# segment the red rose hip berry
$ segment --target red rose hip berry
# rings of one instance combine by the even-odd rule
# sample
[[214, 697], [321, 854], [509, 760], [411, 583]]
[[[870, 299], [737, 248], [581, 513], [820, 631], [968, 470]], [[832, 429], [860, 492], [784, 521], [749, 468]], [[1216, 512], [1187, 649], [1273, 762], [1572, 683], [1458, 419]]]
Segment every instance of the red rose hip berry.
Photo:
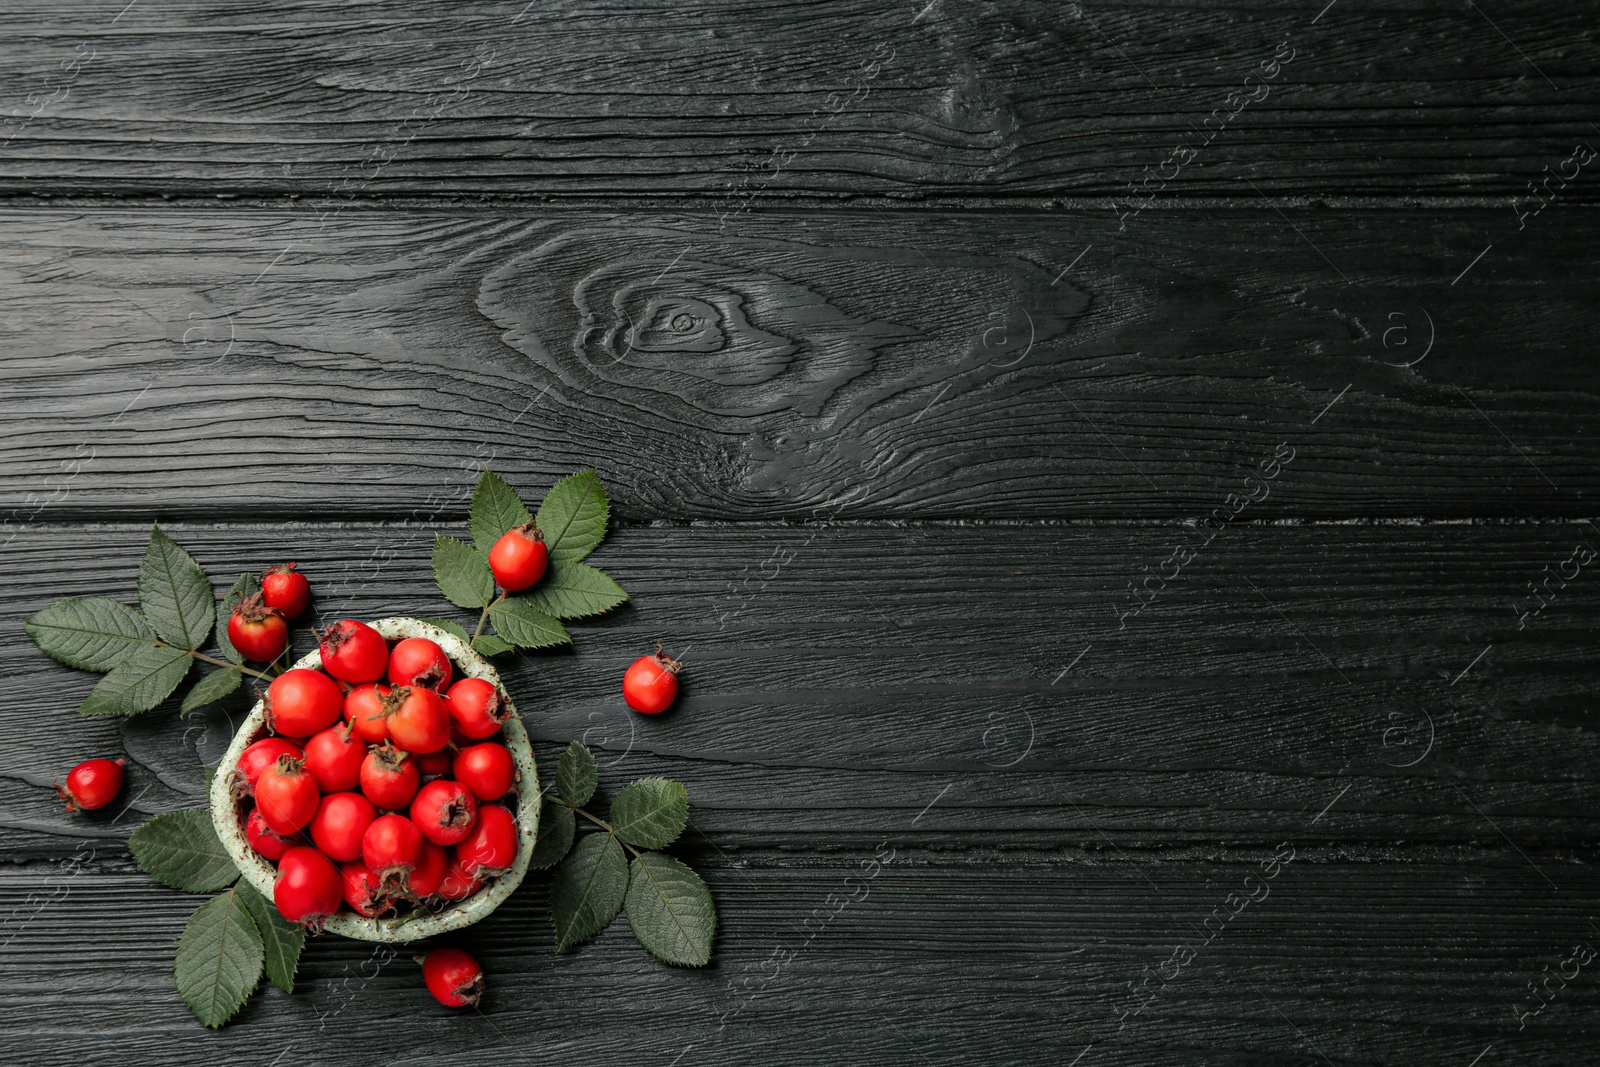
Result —
[[423, 754], [439, 751], [450, 742], [450, 717], [442, 699], [436, 691], [427, 688], [401, 686], [393, 689], [384, 700], [384, 711], [388, 732], [394, 743], [409, 752]]
[[278, 834], [267, 826], [259, 809], [252, 809], [246, 819], [245, 828], [246, 839], [253, 850], [268, 860], [275, 862], [282, 859], [289, 849], [296, 846], [295, 840]]
[[281, 915], [290, 922], [304, 925], [313, 930], [320, 929], [325, 919], [333, 915], [344, 900], [344, 883], [340, 872], [329, 859], [316, 849], [308, 846], [298, 846], [288, 850], [280, 861], [274, 888], [274, 902]]
[[361, 858], [380, 878], [385, 885], [404, 890], [408, 883], [408, 876], [418, 865], [425, 840], [417, 827], [409, 818], [396, 814], [385, 814], [373, 821], [363, 836]]
[[444, 1006], [453, 1008], [477, 1005], [484, 991], [484, 979], [481, 966], [471, 955], [460, 949], [440, 948], [429, 952], [421, 959], [425, 983], [430, 993]]
[[390, 692], [390, 687], [377, 683], [366, 683], [354, 687], [344, 696], [344, 716], [351, 726], [354, 733], [364, 741], [375, 744], [385, 741], [389, 738], [387, 723], [383, 711], [383, 700]]
[[241, 755], [234, 771], [234, 791], [236, 795], [253, 795], [255, 784], [264, 770], [277, 762], [279, 758], [286, 755], [298, 760], [305, 754], [300, 746], [284, 738], [278, 737], [268, 737], [257, 741], [247, 747]]
[[309, 607], [311, 592], [307, 579], [296, 570], [297, 565], [291, 562], [272, 567], [265, 572], [261, 581], [261, 596], [265, 604], [281, 613], [286, 620], [299, 617]]
[[436, 891], [438, 896], [448, 901], [455, 902], [465, 899], [478, 891], [483, 884], [476, 867], [469, 869], [459, 857], [453, 857]]
[[340, 792], [322, 798], [310, 824], [311, 839], [321, 851], [335, 861], [348, 862], [362, 858], [365, 832], [378, 817], [377, 810], [370, 800], [358, 793]]
[[95, 810], [105, 807], [116, 797], [123, 785], [125, 760], [119, 759], [94, 758], [79, 763], [68, 772], [65, 787], [57, 783], [56, 790], [59, 798], [66, 801], [65, 810], [69, 812], [77, 810]]
[[287, 648], [289, 637], [287, 624], [283, 616], [264, 604], [259, 593], [247, 598], [234, 608], [227, 624], [228, 639], [235, 649], [249, 661], [270, 663], [278, 659]]
[[446, 699], [447, 709], [456, 731], [469, 739], [481, 739], [494, 735], [510, 715], [510, 710], [496, 686], [481, 678], [463, 678], [450, 688]]
[[678, 673], [682, 666], [658, 648], [656, 653], [640, 657], [626, 671], [622, 686], [625, 701], [634, 710], [644, 714], [657, 714], [668, 709], [675, 699], [679, 690]]
[[480, 801], [498, 800], [511, 790], [516, 777], [515, 763], [508, 749], [502, 744], [487, 742], [460, 749], [455, 758], [453, 772], [455, 779], [463, 785]]
[[425, 783], [432, 780], [449, 776], [453, 760], [453, 754], [448, 747], [434, 752], [416, 756], [421, 779]]
[[506, 807], [496, 804], [484, 804], [479, 807], [477, 822], [471, 833], [456, 846], [456, 856], [465, 871], [478, 876], [487, 876], [501, 873], [510, 868], [517, 854], [518, 836], [514, 817]]
[[345, 725], [328, 727], [309, 738], [304, 747], [305, 768], [312, 773], [324, 793], [337, 793], [358, 788], [360, 771], [367, 752], [367, 745]]
[[387, 671], [389, 681], [396, 685], [424, 687], [441, 692], [448, 688], [453, 675], [453, 669], [450, 661], [438, 644], [429, 639], [413, 637], [400, 640], [390, 652]]
[[311, 822], [319, 807], [321, 792], [316, 780], [304, 766], [303, 762], [286, 755], [263, 771], [255, 784], [256, 805], [267, 827], [280, 835], [289, 835], [299, 832]]
[[489, 551], [488, 560], [496, 582], [508, 592], [516, 592], [529, 588], [542, 578], [548, 565], [549, 552], [538, 527], [530, 522], [509, 530], [496, 541]]
[[346, 619], [336, 623], [321, 634], [319, 649], [323, 668], [332, 676], [350, 683], [362, 683], [375, 681], [384, 675], [388, 659], [388, 647], [383, 637], [371, 627], [356, 620]]
[[386, 910], [391, 902], [375, 872], [363, 862], [358, 859], [342, 864], [340, 868], [343, 896], [346, 903], [360, 915], [371, 918]]
[[438, 890], [449, 868], [449, 854], [446, 848], [425, 839], [416, 867], [410, 874], [408, 886], [410, 896], [419, 902], [435, 894]]
[[417, 792], [420, 782], [419, 768], [414, 757], [387, 742], [370, 750], [364, 760], [360, 777], [361, 790], [379, 809], [398, 810], [408, 806]]
[[344, 698], [337, 685], [328, 675], [307, 668], [296, 668], [279, 675], [269, 685], [264, 702], [267, 723], [274, 732], [285, 737], [306, 738], [332, 725], [343, 716]]
[[441, 779], [427, 783], [420, 788], [410, 808], [411, 819], [426, 839], [438, 845], [454, 845], [466, 838], [474, 829], [478, 813], [478, 803], [473, 794], [459, 782]]

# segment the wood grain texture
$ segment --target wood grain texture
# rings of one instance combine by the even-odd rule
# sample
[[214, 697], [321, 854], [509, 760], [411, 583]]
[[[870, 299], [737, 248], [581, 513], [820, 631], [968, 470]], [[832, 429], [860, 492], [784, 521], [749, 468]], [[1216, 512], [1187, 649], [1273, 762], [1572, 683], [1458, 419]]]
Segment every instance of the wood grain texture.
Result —
[[[1264, 4], [999, 2], [853, 5], [702, 0], [665, 7], [589, 3], [478, 2], [432, 13], [392, 0], [355, 9], [304, 0], [220, 5], [89, 5], [35, 0], [13, 6], [0, 54], [0, 101], [10, 122], [0, 152], [0, 192], [53, 196], [82, 193], [295, 196], [308, 217], [381, 196], [510, 197], [697, 196], [737, 213], [748, 200], [788, 196], [1005, 197], [1254, 196], [1253, 185], [1275, 194], [1522, 197], [1582, 141], [1593, 142], [1596, 25], [1584, 9], [1521, 1], [1491, 5], [1345, 0], [1329, 12]], [[1600, 182], [1575, 182], [1568, 195], [1593, 201]], [[1188, 142], [1198, 154], [1175, 164], [1170, 151]]]
[[431, 513], [463, 496], [484, 463], [531, 489], [582, 465], [599, 464], [624, 518], [1206, 517], [1284, 444], [1296, 457], [1247, 517], [1587, 515], [1600, 471], [1600, 365], [1572, 358], [1572, 339], [1600, 334], [1593, 213], [1581, 208], [1519, 233], [1509, 209], [1423, 214], [1384, 210], [1302, 210], [1264, 202], [1247, 210], [1144, 212], [1127, 224], [1089, 213], [852, 212], [748, 214], [722, 234], [708, 216], [547, 210], [529, 216], [349, 212], [323, 226], [291, 215], [245, 211], [14, 212], [1, 219], [0, 272], [11, 283], [3, 328], [11, 352], [0, 407], [0, 504], [11, 523], [104, 517], [390, 518]]

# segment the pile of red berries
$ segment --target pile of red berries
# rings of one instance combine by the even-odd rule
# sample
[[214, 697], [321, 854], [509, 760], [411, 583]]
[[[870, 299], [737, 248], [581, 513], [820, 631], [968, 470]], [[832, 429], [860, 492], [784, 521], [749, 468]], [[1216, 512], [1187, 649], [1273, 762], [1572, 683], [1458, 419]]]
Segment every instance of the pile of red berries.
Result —
[[257, 853], [277, 865], [274, 900], [284, 918], [314, 928], [344, 907], [367, 918], [466, 899], [512, 865], [519, 842], [511, 802], [517, 775], [510, 750], [496, 738], [511, 709], [497, 686], [481, 678], [456, 678], [456, 667], [435, 641], [413, 636], [391, 645], [372, 626], [345, 619], [320, 635], [321, 670], [296, 667], [272, 679], [263, 699], [268, 733], [246, 748], [233, 771], [235, 795], [252, 801], [243, 811], [246, 838]]

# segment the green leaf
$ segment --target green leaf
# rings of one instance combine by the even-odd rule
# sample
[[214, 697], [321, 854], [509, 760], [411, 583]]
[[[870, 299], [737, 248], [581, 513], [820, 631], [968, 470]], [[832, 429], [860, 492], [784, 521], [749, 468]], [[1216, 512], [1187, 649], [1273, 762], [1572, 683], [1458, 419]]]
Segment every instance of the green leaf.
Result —
[[513, 650], [515, 646], [499, 637], [492, 634], [485, 634], [480, 636], [472, 642], [473, 649], [485, 657], [493, 657]]
[[24, 627], [26, 633], [47, 655], [71, 667], [102, 672], [111, 670], [130, 654], [154, 644], [156, 635], [139, 612], [115, 600], [95, 597], [80, 597], [57, 601], [26, 620]]
[[574, 474], [556, 483], [547, 494], [540, 506], [535, 520], [547, 544], [552, 562], [579, 562], [599, 545], [605, 535], [609, 509], [609, 504], [596, 471], [589, 469]]
[[597, 787], [598, 775], [596, 762], [591, 752], [580, 742], [574, 739], [558, 759], [555, 778], [557, 790], [561, 797], [573, 806], [581, 806], [591, 799]]
[[174, 976], [179, 994], [197, 1018], [208, 1027], [219, 1027], [239, 1009], [258, 984], [264, 964], [264, 941], [238, 891], [230, 891], [203, 904], [192, 916], [179, 939], [174, 964]]
[[96, 685], [79, 709], [84, 715], [134, 715], [154, 708], [176, 689], [188, 672], [193, 662], [188, 652], [181, 648], [165, 645], [156, 645], [144, 648], [125, 659]]
[[129, 846], [135, 860], [148, 875], [166, 886], [188, 892], [213, 892], [232, 884], [240, 873], [216, 834], [208, 808], [194, 808], [158, 815], [134, 830], [129, 839]]
[[241, 881], [236, 890], [250, 915], [263, 942], [265, 955], [265, 973], [271, 982], [286, 993], [292, 993], [298, 963], [306, 938], [306, 929], [283, 918], [274, 904], [263, 896], [248, 882]]
[[542, 804], [538, 827], [538, 835], [530, 860], [530, 866], [534, 869], [543, 870], [553, 866], [570, 852], [574, 840], [576, 819], [572, 810], [545, 798]]
[[464, 642], [471, 642], [471, 637], [467, 630], [458, 623], [450, 620], [435, 618], [423, 619], [423, 621], [446, 631]]
[[203, 784], [203, 794], [208, 796], [217, 770], [217, 765], [209, 765], [203, 764], [201, 769]]
[[184, 698], [180, 709], [182, 714], [187, 714], [205, 705], [221, 699], [236, 690], [242, 681], [242, 674], [238, 669], [226, 668], [216, 670], [204, 676], [195, 684]]
[[198, 649], [210, 636], [216, 612], [212, 588], [204, 572], [190, 554], [160, 530], [159, 526], [153, 526], [145, 557], [139, 571], [137, 582], [142, 610], [157, 634], [165, 641], [188, 650]]
[[524, 597], [510, 597], [495, 602], [490, 610], [490, 617], [498, 634], [519, 648], [532, 649], [571, 643], [570, 635], [558, 620], [531, 606]]
[[551, 911], [559, 950], [592, 936], [612, 921], [620, 911], [628, 888], [628, 865], [621, 846], [610, 834], [595, 833], [583, 836], [571, 853], [553, 872], [550, 888]]
[[709, 961], [717, 920], [715, 906], [708, 887], [691, 869], [676, 859], [659, 853], [648, 852], [634, 858], [626, 900], [628, 922], [637, 939], [652, 954], [666, 963], [685, 966], [702, 966]]
[[662, 848], [672, 843], [684, 830], [687, 819], [687, 791], [681, 783], [661, 777], [648, 777], [634, 781], [618, 792], [611, 805], [609, 819], [617, 835], [624, 841], [637, 847]]
[[570, 619], [598, 615], [628, 600], [628, 594], [604, 571], [582, 562], [551, 562], [549, 571], [537, 586], [522, 596], [534, 607], [558, 619]]
[[473, 495], [469, 516], [469, 525], [474, 545], [478, 551], [486, 557], [490, 549], [501, 536], [514, 527], [533, 521], [533, 517], [515, 491], [501, 477], [486, 469], [481, 475]]
[[494, 598], [494, 578], [486, 559], [460, 540], [436, 534], [433, 561], [436, 581], [444, 596], [459, 607], [480, 611]]
[[233, 646], [227, 632], [227, 623], [233, 607], [261, 590], [256, 574], [248, 573], [240, 574], [223, 598], [223, 610], [218, 613], [215, 629], [215, 640], [226, 658], [236, 663], [244, 663], [244, 658]]

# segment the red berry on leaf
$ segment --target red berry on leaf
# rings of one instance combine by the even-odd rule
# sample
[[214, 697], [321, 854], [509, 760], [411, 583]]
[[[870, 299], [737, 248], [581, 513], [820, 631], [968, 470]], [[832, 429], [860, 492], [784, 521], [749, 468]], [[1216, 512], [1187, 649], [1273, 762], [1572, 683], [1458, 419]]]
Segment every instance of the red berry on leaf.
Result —
[[423, 687], [442, 692], [448, 688], [453, 674], [451, 662], [437, 643], [425, 638], [407, 638], [397, 643], [390, 652], [387, 671], [389, 682], [398, 685]]
[[626, 670], [622, 687], [625, 700], [630, 707], [643, 714], [657, 714], [667, 709], [678, 695], [679, 684], [677, 676], [682, 666], [659, 648], [656, 653], [640, 657]]
[[406, 751], [423, 754], [439, 751], [450, 742], [450, 717], [442, 698], [433, 689], [402, 686], [393, 689], [383, 702], [387, 728], [391, 739]]
[[447, 708], [456, 731], [470, 739], [486, 738], [498, 732], [502, 723], [510, 716], [510, 710], [497, 687], [485, 679], [468, 677], [456, 682], [449, 690], [446, 700]]
[[65, 786], [56, 784], [57, 796], [66, 802], [65, 811], [100, 809], [111, 803], [121, 789], [124, 781], [124, 759], [95, 758], [81, 762], [69, 770]]
[[249, 745], [241, 755], [234, 771], [234, 791], [236, 795], [253, 795], [256, 783], [263, 771], [277, 762], [279, 758], [286, 755], [295, 759], [303, 758], [302, 747], [282, 737], [266, 737]]
[[294, 668], [271, 680], [265, 698], [266, 721], [274, 732], [285, 737], [307, 738], [339, 721], [343, 712], [344, 697], [336, 683], [324, 673], [305, 668]]
[[298, 846], [288, 850], [279, 863], [274, 889], [274, 902], [281, 915], [290, 922], [304, 925], [313, 930], [319, 930], [324, 920], [335, 913], [344, 899], [344, 884], [340, 872], [329, 859], [316, 849], [308, 846]]
[[296, 570], [297, 565], [291, 562], [273, 567], [265, 572], [261, 580], [261, 595], [266, 605], [280, 612], [287, 619], [298, 618], [310, 604], [311, 592], [307, 579]]
[[496, 582], [509, 593], [528, 589], [542, 578], [548, 565], [549, 553], [540, 531], [533, 523], [527, 523], [509, 530], [497, 540], [488, 553], [488, 560]]
[[316, 780], [305, 768], [303, 762], [286, 755], [263, 771], [255, 784], [256, 804], [268, 828], [281, 835], [291, 835], [305, 828], [316, 814], [321, 798], [321, 792]]
[[471, 955], [460, 949], [440, 948], [431, 951], [421, 958], [425, 983], [429, 991], [441, 1004], [452, 1008], [477, 1005], [484, 990], [483, 969]]
[[350, 683], [373, 682], [384, 675], [388, 660], [388, 647], [383, 637], [371, 627], [356, 620], [347, 619], [337, 622], [320, 636], [319, 649], [323, 667], [332, 676]]
[[369, 799], [357, 793], [341, 792], [322, 798], [310, 825], [311, 838], [319, 849], [335, 861], [346, 862], [361, 858], [364, 834], [378, 816], [377, 810]]
[[458, 782], [442, 779], [427, 783], [420, 788], [410, 808], [411, 819], [425, 838], [438, 845], [454, 845], [466, 838], [474, 829], [478, 813], [478, 801], [465, 786]]
[[356, 789], [359, 783], [360, 770], [366, 755], [366, 744], [345, 725], [335, 725], [321, 731], [309, 738], [304, 747], [305, 766], [316, 778], [323, 793], [336, 793]]
[[486, 742], [461, 749], [456, 755], [452, 768], [455, 779], [468, 788], [479, 801], [496, 801], [510, 791], [516, 777], [515, 763], [508, 749], [502, 744]]
[[406, 752], [395, 748], [392, 743], [387, 742], [369, 751], [363, 763], [360, 776], [361, 791], [380, 809], [395, 810], [404, 808], [410, 804], [419, 787], [420, 775], [416, 759]]
[[249, 661], [267, 663], [277, 660], [287, 648], [289, 637], [287, 624], [283, 616], [265, 604], [259, 593], [244, 600], [234, 608], [227, 624], [228, 639], [235, 649]]
[[390, 692], [389, 686], [378, 683], [366, 683], [354, 687], [344, 696], [344, 715], [357, 736], [370, 743], [381, 743], [389, 738], [387, 723], [384, 717], [382, 701]]

